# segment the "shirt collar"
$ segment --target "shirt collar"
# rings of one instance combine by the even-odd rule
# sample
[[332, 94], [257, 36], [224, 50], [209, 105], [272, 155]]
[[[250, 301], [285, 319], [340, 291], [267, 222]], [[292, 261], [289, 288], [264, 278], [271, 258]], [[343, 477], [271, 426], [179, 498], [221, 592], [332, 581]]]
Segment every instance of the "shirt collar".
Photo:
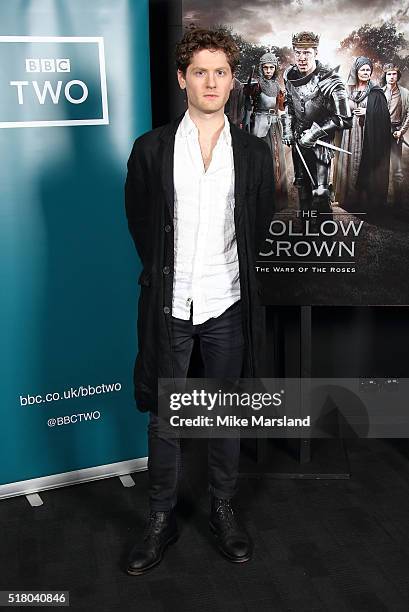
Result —
[[[198, 133], [197, 127], [190, 117], [188, 109], [186, 111], [183, 118], [180, 124], [180, 135], [186, 137], [192, 133]], [[226, 115], [224, 115], [224, 126], [222, 131], [219, 137], [219, 140], [222, 139], [224, 143], [230, 146], [231, 144], [231, 140], [230, 125], [228, 119]]]

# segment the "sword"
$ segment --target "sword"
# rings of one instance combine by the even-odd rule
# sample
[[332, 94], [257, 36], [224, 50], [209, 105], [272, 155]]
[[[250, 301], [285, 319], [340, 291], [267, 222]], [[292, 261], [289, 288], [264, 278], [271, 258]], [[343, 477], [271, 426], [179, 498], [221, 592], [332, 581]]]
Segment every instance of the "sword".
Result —
[[316, 185], [311, 173], [303, 156], [300, 150], [299, 146], [297, 142], [295, 142], [295, 147], [300, 158], [306, 170], [309, 177], [314, 188], [316, 188]]
[[351, 151], [350, 153], [349, 151], [336, 146], [330, 143], [318, 139], [316, 142], [316, 144], [318, 144], [324, 147], [328, 148], [341, 152], [351, 155]]

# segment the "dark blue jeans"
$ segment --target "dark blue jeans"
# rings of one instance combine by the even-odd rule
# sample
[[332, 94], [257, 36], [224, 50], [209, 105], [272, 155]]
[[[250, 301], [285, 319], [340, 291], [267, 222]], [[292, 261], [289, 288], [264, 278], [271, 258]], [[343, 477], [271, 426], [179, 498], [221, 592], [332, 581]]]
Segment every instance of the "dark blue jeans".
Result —
[[[185, 378], [188, 372], [195, 336], [199, 339], [205, 378], [240, 378], [243, 363], [244, 341], [242, 327], [241, 305], [239, 300], [218, 317], [210, 319], [203, 324], [193, 325], [191, 320], [172, 319], [172, 343], [175, 372], [175, 378]], [[148, 429], [149, 445], [149, 456], [148, 465], [150, 489], [149, 493], [151, 511], [165, 511], [175, 507], [177, 500], [177, 490], [181, 467], [180, 440], [168, 438], [159, 429], [159, 417], [151, 412]], [[208, 455], [209, 489], [217, 498], [230, 499], [236, 491], [240, 452], [240, 438], [227, 439], [213, 438], [208, 440]]]

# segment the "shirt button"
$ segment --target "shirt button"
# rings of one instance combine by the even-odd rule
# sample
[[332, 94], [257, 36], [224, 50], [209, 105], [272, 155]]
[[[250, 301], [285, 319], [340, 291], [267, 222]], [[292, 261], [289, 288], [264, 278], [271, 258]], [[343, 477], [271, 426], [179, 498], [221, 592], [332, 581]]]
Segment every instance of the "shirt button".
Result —
[[164, 266], [163, 270], [163, 274], [166, 275], [168, 275], [170, 272], [170, 267], [168, 266]]
[[165, 232], [168, 233], [171, 231], [171, 226], [168, 224], [167, 223], [164, 227]]
[[164, 314], [169, 314], [170, 312], [170, 308], [167, 306], [166, 305], [163, 309]]

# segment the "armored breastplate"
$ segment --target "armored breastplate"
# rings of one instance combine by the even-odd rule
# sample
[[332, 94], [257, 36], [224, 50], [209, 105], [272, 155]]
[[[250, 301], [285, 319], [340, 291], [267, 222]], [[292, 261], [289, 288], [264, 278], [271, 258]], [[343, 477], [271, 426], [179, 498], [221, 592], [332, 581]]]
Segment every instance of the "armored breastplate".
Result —
[[321, 125], [330, 115], [329, 101], [324, 96], [318, 86], [319, 78], [318, 74], [313, 74], [308, 81], [306, 77], [296, 80], [287, 80], [287, 87], [288, 91], [291, 96], [294, 112], [297, 121], [296, 130], [301, 131], [307, 129], [315, 122]]
[[268, 111], [272, 111], [276, 110], [277, 104], [277, 96], [267, 96], [264, 92], [260, 92], [255, 107], [255, 111], [258, 112]]

